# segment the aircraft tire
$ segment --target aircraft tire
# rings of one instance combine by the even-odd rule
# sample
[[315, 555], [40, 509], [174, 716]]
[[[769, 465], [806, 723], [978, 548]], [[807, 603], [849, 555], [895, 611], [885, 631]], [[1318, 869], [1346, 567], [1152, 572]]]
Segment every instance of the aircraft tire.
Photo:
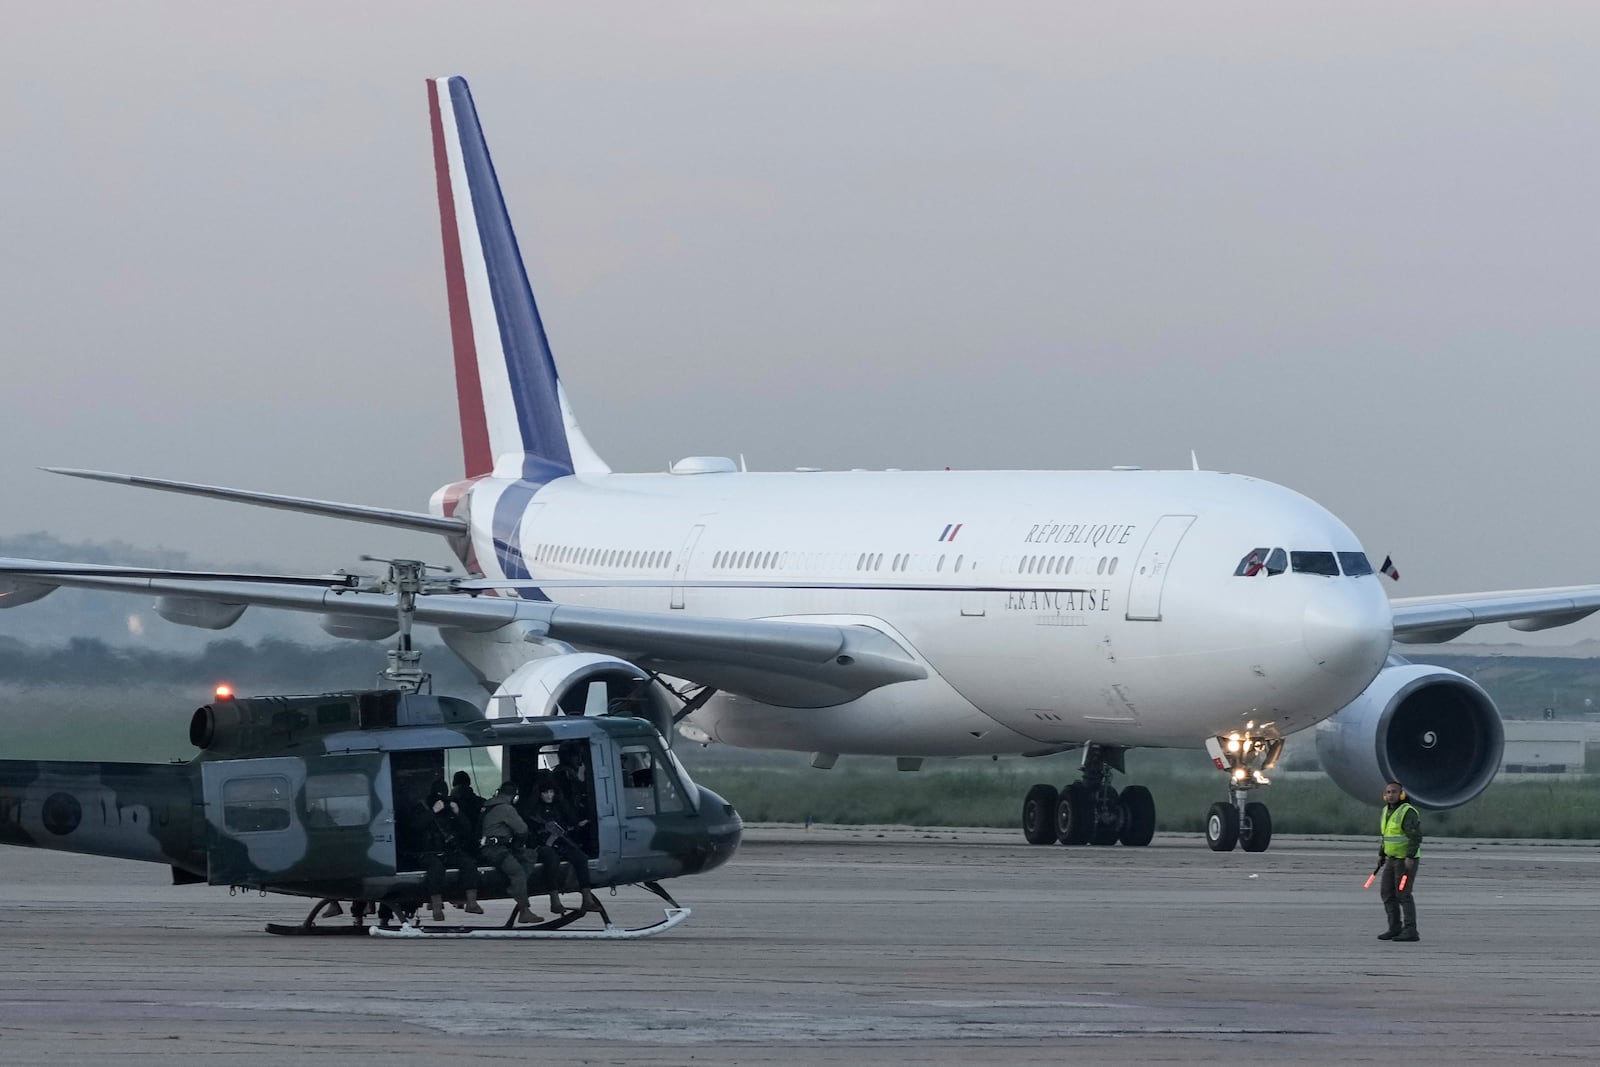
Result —
[[1082, 845], [1088, 842], [1093, 822], [1093, 804], [1089, 789], [1082, 783], [1072, 783], [1061, 790], [1055, 812], [1055, 826], [1057, 839], [1061, 845]]
[[1251, 826], [1249, 833], [1241, 833], [1240, 840], [1243, 849], [1248, 852], [1265, 852], [1270, 844], [1273, 832], [1273, 828], [1269, 810], [1263, 802], [1249, 802], [1244, 809]]
[[1117, 843], [1125, 822], [1125, 815], [1119, 794], [1113, 787], [1106, 786], [1098, 799], [1097, 810], [1111, 812], [1116, 816], [1115, 821], [1105, 822], [1095, 821], [1090, 831], [1090, 844], [1097, 846], [1109, 846]]
[[1056, 809], [1060, 798], [1056, 787], [1044, 784], [1035, 784], [1026, 794], [1022, 811], [1021, 824], [1025, 839], [1029, 844], [1038, 845], [1054, 844], [1057, 840]]
[[1124, 811], [1124, 819], [1120, 839], [1123, 846], [1140, 847], [1149, 845], [1155, 831], [1156, 813], [1153, 797], [1148, 787], [1134, 785], [1122, 790], [1121, 801]]
[[1210, 807], [1207, 818], [1205, 832], [1208, 846], [1213, 852], [1232, 852], [1238, 843], [1239, 833], [1239, 822], [1237, 809], [1231, 803], [1217, 802]]

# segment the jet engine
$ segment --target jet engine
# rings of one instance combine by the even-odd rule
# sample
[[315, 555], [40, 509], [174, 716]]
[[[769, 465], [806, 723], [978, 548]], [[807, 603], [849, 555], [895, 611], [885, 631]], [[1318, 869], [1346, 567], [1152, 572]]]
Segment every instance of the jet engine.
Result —
[[627, 661], [601, 654], [573, 652], [532, 660], [516, 668], [495, 690], [488, 707], [489, 717], [517, 717], [534, 718], [558, 716], [615, 715], [641, 718], [653, 723], [670, 745], [673, 734], [674, 705], [663, 689], [644, 670]]
[[1491, 698], [1476, 682], [1452, 670], [1391, 657], [1389, 664], [1357, 699], [1317, 726], [1316, 743], [1323, 768], [1340, 788], [1358, 798], [1376, 803], [1388, 781], [1401, 782], [1413, 804], [1426, 809], [1449, 809], [1471, 801], [1487, 787], [1500, 767], [1504, 743], [1502, 720]]

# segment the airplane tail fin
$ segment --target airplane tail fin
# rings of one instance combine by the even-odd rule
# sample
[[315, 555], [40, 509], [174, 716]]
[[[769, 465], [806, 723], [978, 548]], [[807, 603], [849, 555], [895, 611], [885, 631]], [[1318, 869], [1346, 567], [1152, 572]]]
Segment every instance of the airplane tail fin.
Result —
[[587, 442], [570, 409], [553, 358], [468, 85], [460, 76], [427, 81], [451, 328], [466, 475], [481, 476], [510, 460], [520, 464], [520, 472], [502, 469], [500, 474], [542, 479], [573, 473], [607, 473], [610, 469]]

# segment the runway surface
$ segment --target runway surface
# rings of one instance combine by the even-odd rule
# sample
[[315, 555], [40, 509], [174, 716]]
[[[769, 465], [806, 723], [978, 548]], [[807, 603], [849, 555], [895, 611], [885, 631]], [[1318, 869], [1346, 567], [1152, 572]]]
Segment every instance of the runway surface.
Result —
[[[1327, 1063], [1600, 1061], [1600, 846], [1429, 841], [1418, 883], [1420, 945], [1378, 943], [1384, 919], [1375, 891], [1360, 888], [1376, 857], [1375, 841], [1281, 837], [1267, 854], [1211, 854], [1198, 837], [1159, 836], [1148, 849], [1027, 847], [1015, 832], [754, 828], [728, 868], [669, 886], [696, 913], [686, 926], [654, 940], [633, 943], [407, 942], [369, 938], [276, 938], [261, 932], [265, 921], [297, 921], [306, 910], [298, 900], [167, 885], [165, 868], [0, 847], [0, 1060], [9, 1065], [196, 1061], [219, 1062], [616, 1064], [1210, 1062]], [[618, 918], [641, 922], [653, 913], [641, 896], [631, 910], [617, 897]]]

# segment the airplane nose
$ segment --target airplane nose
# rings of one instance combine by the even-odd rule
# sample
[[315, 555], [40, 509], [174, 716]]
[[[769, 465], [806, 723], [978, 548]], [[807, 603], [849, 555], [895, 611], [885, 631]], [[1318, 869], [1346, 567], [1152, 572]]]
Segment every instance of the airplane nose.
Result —
[[1364, 683], [1376, 674], [1388, 656], [1392, 642], [1392, 616], [1382, 590], [1371, 581], [1331, 580], [1308, 601], [1303, 615], [1303, 643], [1310, 657], [1324, 671], [1340, 677], [1357, 677]]

